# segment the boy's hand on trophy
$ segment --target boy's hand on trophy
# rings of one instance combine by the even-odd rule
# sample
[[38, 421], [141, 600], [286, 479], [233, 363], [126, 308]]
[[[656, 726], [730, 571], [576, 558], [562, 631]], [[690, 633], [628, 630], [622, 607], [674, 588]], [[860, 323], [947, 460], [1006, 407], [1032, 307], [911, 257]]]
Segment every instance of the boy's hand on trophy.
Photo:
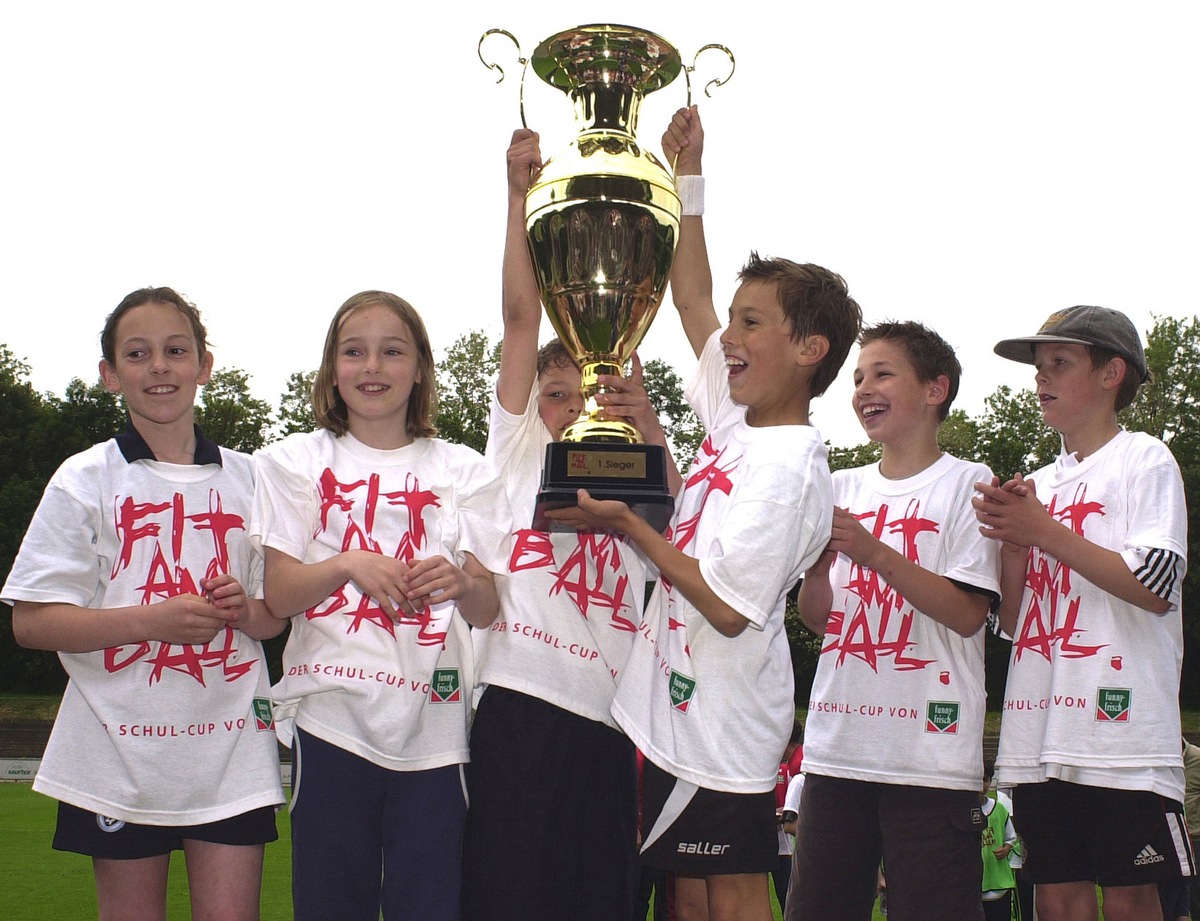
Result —
[[538, 134], [530, 129], [522, 128], [514, 131], [507, 153], [507, 168], [510, 195], [518, 195], [523, 198], [530, 185], [532, 174], [542, 166]]
[[652, 436], [661, 429], [661, 422], [651, 402], [643, 383], [643, 368], [636, 351], [632, 358], [632, 370], [629, 378], [612, 375], [599, 375], [599, 381], [604, 390], [596, 395], [597, 404], [604, 409], [605, 418], [624, 418], [639, 431], [646, 440], [657, 443]]
[[573, 528], [578, 531], [603, 530], [627, 531], [632, 523], [639, 521], [626, 503], [615, 500], [599, 500], [592, 498], [586, 490], [580, 489], [577, 494], [578, 506], [550, 510], [545, 513], [548, 518]]
[[676, 175], [700, 175], [704, 138], [702, 125], [697, 107], [693, 106], [679, 109], [673, 117], [662, 139], [663, 151], [672, 165]]

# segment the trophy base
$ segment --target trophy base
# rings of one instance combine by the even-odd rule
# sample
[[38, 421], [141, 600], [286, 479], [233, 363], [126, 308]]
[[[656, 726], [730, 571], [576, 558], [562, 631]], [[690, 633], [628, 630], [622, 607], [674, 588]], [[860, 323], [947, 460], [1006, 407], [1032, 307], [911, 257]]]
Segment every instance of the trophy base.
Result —
[[574, 531], [572, 527], [560, 524], [546, 517], [547, 510], [576, 506], [578, 489], [584, 488], [596, 499], [622, 501], [660, 533], [665, 531], [674, 509], [674, 500], [667, 485], [666, 452], [662, 446], [641, 444], [585, 444], [569, 442], [555, 442], [547, 445], [542, 483], [537, 499], [532, 526], [538, 531]]

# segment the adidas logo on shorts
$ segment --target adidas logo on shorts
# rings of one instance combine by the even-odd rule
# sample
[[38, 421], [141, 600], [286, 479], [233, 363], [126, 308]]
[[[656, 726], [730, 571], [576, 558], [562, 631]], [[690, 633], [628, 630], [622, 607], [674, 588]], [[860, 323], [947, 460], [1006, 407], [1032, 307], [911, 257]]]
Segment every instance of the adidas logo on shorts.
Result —
[[1144, 866], [1164, 862], [1166, 858], [1155, 851], [1153, 847], [1146, 845], [1139, 853], [1133, 862], [1135, 866]]

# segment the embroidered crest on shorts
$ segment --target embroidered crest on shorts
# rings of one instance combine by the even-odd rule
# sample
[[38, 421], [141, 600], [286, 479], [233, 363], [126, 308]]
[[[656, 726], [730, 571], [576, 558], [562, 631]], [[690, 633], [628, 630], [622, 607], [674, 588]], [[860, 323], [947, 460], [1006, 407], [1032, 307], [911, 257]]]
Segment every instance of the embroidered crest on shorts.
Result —
[[269, 699], [265, 698], [255, 697], [252, 701], [252, 712], [254, 717], [256, 730], [260, 732], [267, 731], [273, 731], [275, 728], [271, 704]]
[[125, 821], [115, 818], [96, 814], [96, 820], [97, 824], [101, 831], [108, 833], [113, 833], [121, 831], [126, 825]]
[[430, 684], [430, 703], [452, 703], [461, 701], [461, 686], [458, 668], [447, 668], [445, 669], [435, 669]]
[[926, 731], [929, 732], [943, 734], [957, 734], [959, 725], [960, 707], [960, 702], [930, 701], [927, 704]]
[[1132, 694], [1131, 689], [1109, 688], [1098, 688], [1097, 693], [1097, 701], [1095, 719], [1101, 722], [1129, 722]]
[[697, 685], [696, 680], [680, 672], [672, 670], [669, 676], [669, 688], [672, 707], [679, 712], [687, 713]]

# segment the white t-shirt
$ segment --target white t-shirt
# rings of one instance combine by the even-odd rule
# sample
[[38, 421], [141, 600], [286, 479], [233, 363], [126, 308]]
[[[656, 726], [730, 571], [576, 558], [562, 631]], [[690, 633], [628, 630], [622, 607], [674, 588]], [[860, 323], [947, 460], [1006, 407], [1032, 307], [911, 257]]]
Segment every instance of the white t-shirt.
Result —
[[[129, 822], [163, 826], [205, 824], [283, 802], [275, 734], [271, 719], [267, 671], [260, 643], [229, 627], [205, 646], [148, 641], [84, 653], [59, 653], [70, 679], [33, 789], [84, 809]], [[250, 597], [261, 596], [262, 563], [245, 536], [254, 484], [251, 459], [221, 448], [222, 464], [178, 465], [149, 460], [126, 461], [114, 439], [68, 458], [49, 482], [2, 593], [3, 600], [109, 608], [158, 603], [179, 594], [198, 593], [201, 578], [233, 573]]]
[[[812, 689], [805, 729], [805, 770], [811, 773], [870, 782], [977, 791], [980, 781], [980, 753], [986, 698], [984, 682], [984, 627], [968, 639], [920, 612], [875, 572], [839, 554], [829, 573], [834, 599]], [[833, 473], [834, 504], [851, 512], [879, 540], [928, 571], [999, 598], [999, 546], [980, 534], [971, 503], [975, 483], [992, 481], [989, 468], [945, 455], [911, 478], [885, 479], [877, 464]]]
[[[503, 493], [490, 466], [472, 449], [435, 439], [421, 439], [396, 450], [374, 450], [347, 434], [340, 437], [323, 430], [293, 435], [258, 452], [259, 483], [251, 529], [252, 539], [306, 563], [320, 562], [347, 550], [364, 549], [406, 560], [441, 555], [461, 566], [468, 551], [490, 570], [500, 566], [510, 518]], [[466, 736], [475, 671], [468, 625], [452, 601], [435, 604], [395, 625], [373, 600], [348, 581], [327, 599], [293, 618], [284, 657], [284, 674], [273, 690], [279, 719], [292, 717], [303, 730], [389, 770], [423, 770], [468, 761]]]
[[798, 814], [801, 797], [805, 780], [805, 776], [803, 772], [798, 772], [792, 776], [789, 782], [785, 797], [784, 811]]
[[[799, 772], [790, 777], [785, 795], [785, 800], [783, 808], [784, 813], [792, 813], [798, 815], [805, 778], [803, 773]], [[793, 855], [795, 846], [795, 837], [780, 827], [778, 831], [780, 855]]]
[[774, 787], [781, 756], [792, 729], [795, 714], [790, 651], [784, 629], [785, 595], [827, 543], [831, 528], [832, 498], [825, 447], [815, 428], [800, 425], [757, 427], [746, 425], [744, 408], [732, 403], [718, 332], [714, 332], [703, 350], [696, 378], [689, 384], [687, 398], [709, 432], [686, 478], [667, 536], [679, 548], [699, 561], [701, 575], [712, 591], [750, 622], [737, 638], [720, 634], [682, 594], [662, 578], [656, 586], [614, 701], [613, 716], [647, 758], [676, 777], [709, 789], [737, 793], [770, 792]]
[[1141, 565], [1139, 548], [1168, 550], [1180, 556], [1181, 569], [1167, 614], [1155, 615], [1100, 589], [1038, 548], [1031, 548], [1008, 676], [997, 765], [1000, 784], [1008, 786], [1053, 778], [1088, 785], [1152, 791], [1182, 802], [1184, 792], [1178, 698], [1182, 651], [1180, 590], [1186, 558], [1187, 518], [1182, 480], [1177, 464], [1164, 444], [1146, 433], [1120, 432], [1097, 452], [1080, 461], [1067, 453], [1032, 476], [1038, 497], [1056, 519], [1097, 545], [1121, 553], [1132, 570]]
[[610, 714], [613, 696], [641, 619], [646, 578], [644, 558], [625, 538], [604, 532], [541, 532], [530, 528], [550, 433], [538, 414], [536, 383], [523, 416], [506, 412], [493, 394], [487, 456], [498, 470], [513, 511], [513, 531], [508, 554], [496, 582], [501, 601], [501, 614], [488, 630], [473, 631], [481, 684], [501, 686], [541, 699], [580, 716], [615, 726]]

